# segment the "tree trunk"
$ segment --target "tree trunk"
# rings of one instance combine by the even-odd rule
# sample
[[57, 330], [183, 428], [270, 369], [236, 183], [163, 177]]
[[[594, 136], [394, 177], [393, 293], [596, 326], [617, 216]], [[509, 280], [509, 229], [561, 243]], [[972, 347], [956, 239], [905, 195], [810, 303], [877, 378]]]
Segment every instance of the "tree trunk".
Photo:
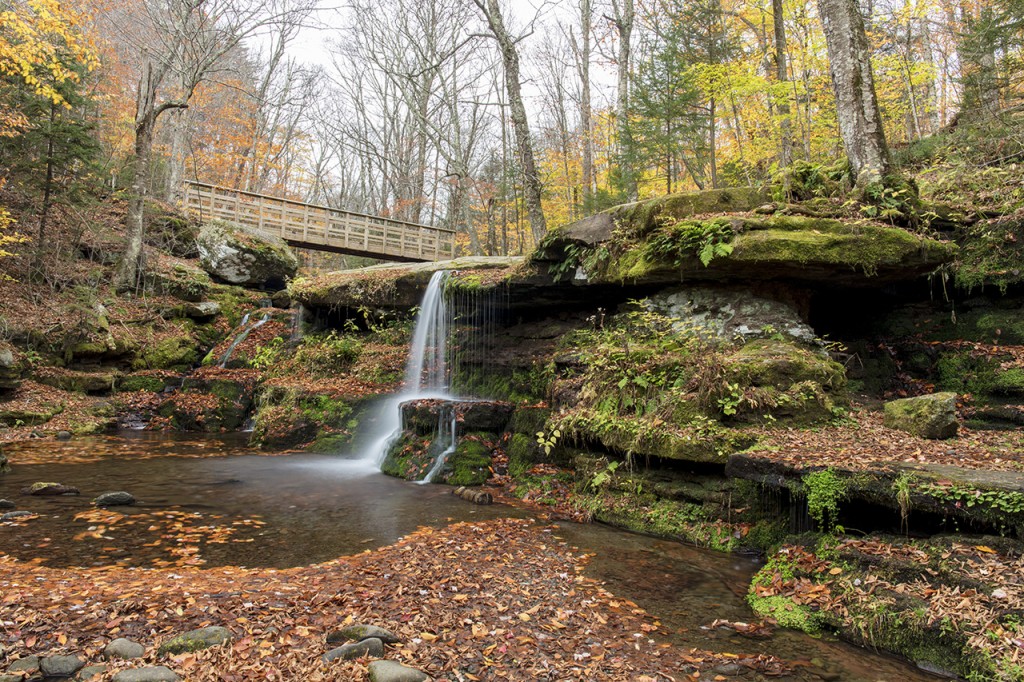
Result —
[[592, 111], [590, 73], [592, 0], [580, 0], [579, 5], [581, 20], [580, 30], [581, 34], [579, 44], [574, 40], [573, 45], [577, 66], [577, 71], [581, 84], [580, 114], [581, 118], [583, 204], [588, 207], [595, 187], [594, 170], [594, 151], [591, 116]]
[[613, 0], [613, 7], [615, 15], [615, 25], [619, 36], [617, 76], [616, 120], [620, 153], [619, 170], [627, 201], [636, 201], [638, 197], [638, 189], [636, 176], [630, 157], [632, 146], [631, 129], [629, 123], [630, 68], [631, 60], [631, 36], [635, 17], [634, 0]]
[[40, 215], [36, 247], [32, 263], [32, 277], [42, 276], [44, 260], [48, 216], [52, 201], [52, 194], [54, 179], [54, 129], [57, 112], [57, 104], [51, 101], [50, 105], [49, 126], [47, 138], [46, 172], [43, 199]]
[[484, 12], [491, 30], [500, 47], [505, 73], [506, 90], [509, 97], [510, 115], [522, 166], [525, 199], [532, 232], [535, 242], [539, 242], [547, 230], [542, 204], [542, 187], [534, 158], [528, 121], [521, 91], [519, 56], [515, 43], [505, 27], [497, 0], [486, 0], [486, 8], [481, 4], [482, 0], [477, 0], [477, 4]]
[[[786, 60], [786, 39], [783, 6], [783, 0], [772, 0], [773, 25], [775, 56], [775, 67], [777, 81], [781, 84], [788, 82], [788, 74]], [[787, 88], [780, 86], [780, 90], [784, 93], [784, 99], [778, 105], [780, 140], [778, 164], [780, 168], [788, 167], [792, 161], [792, 150], [793, 144]]]
[[857, 0], [819, 0], [819, 10], [822, 18], [828, 51], [840, 133], [858, 187], [863, 187], [879, 182], [891, 170], [891, 161], [876, 97], [870, 61], [871, 51]]

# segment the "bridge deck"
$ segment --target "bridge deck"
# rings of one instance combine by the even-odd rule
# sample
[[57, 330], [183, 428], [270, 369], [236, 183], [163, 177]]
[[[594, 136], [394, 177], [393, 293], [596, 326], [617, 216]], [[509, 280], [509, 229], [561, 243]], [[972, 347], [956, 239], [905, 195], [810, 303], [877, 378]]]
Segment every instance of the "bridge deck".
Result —
[[184, 206], [204, 220], [220, 219], [251, 227], [267, 234], [279, 236], [292, 246], [311, 249], [404, 262], [420, 262], [452, 259], [455, 254], [455, 232], [451, 230], [345, 211], [328, 207], [190, 181], [186, 181]]

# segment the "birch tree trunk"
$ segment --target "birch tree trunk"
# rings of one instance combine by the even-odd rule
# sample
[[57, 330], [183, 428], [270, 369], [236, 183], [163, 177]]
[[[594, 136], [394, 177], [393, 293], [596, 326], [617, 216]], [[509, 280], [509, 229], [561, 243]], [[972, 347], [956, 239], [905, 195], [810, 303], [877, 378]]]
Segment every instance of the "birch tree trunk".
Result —
[[864, 23], [857, 0], [819, 0], [819, 11], [822, 18], [828, 51], [840, 133], [845, 151], [849, 159], [857, 187], [862, 188], [879, 182], [891, 171], [891, 161], [875, 92], [870, 61], [871, 54]]

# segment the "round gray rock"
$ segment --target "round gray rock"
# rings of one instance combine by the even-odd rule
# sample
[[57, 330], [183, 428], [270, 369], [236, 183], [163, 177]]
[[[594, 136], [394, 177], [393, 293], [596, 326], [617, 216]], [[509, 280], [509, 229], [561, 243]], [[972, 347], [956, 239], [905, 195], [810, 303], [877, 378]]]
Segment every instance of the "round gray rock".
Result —
[[119, 672], [113, 676], [112, 682], [176, 682], [180, 679], [178, 675], [168, 668], [164, 666], [150, 667], [124, 670]]
[[211, 626], [190, 631], [177, 636], [159, 646], [159, 653], [164, 654], [168, 653], [175, 654], [200, 650], [225, 643], [232, 638], [231, 632], [226, 628], [219, 626]]
[[[57, 432], [56, 437], [57, 440], [66, 441], [72, 439], [72, 433], [66, 430], [62, 430]], [[106, 387], [109, 388], [109, 385]]]
[[375, 638], [371, 638], [356, 642], [351, 642], [331, 650], [322, 657], [325, 662], [329, 662], [335, 660], [348, 660], [365, 657], [365, 656], [378, 657], [383, 656], [384, 652], [384, 646], [381, 640]]
[[145, 653], [145, 649], [143, 645], [126, 638], [119, 638], [110, 642], [105, 648], [103, 654], [106, 659], [134, 659], [143, 657]]
[[416, 669], [408, 667], [393, 661], [382, 660], [371, 662], [368, 667], [368, 681], [373, 682], [424, 682], [429, 679], [428, 675]]
[[328, 634], [326, 639], [327, 643], [332, 645], [350, 641], [356, 642], [371, 638], [375, 638], [380, 640], [386, 644], [395, 644], [402, 641], [399, 637], [390, 631], [376, 626], [371, 625], [355, 624], [333, 632]]
[[79, 670], [84, 667], [85, 662], [73, 655], [64, 655], [62, 656], [51, 656], [45, 657], [40, 660], [40, 669], [44, 677], [70, 677]]
[[16, 503], [6, 499], [0, 499], [0, 510], [7, 509], [13, 509], [17, 507]]
[[117, 491], [113, 492], [107, 492], [98, 496], [93, 502], [97, 506], [105, 507], [114, 506], [122, 506], [135, 504], [136, 500], [130, 493], [123, 491]]

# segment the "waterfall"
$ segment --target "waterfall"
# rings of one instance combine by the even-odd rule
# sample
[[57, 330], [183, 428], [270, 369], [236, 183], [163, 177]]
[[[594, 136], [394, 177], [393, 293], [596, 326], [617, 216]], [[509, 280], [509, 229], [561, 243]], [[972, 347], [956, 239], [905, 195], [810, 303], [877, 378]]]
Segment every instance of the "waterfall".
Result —
[[236, 347], [247, 338], [250, 333], [270, 320], [270, 314], [266, 313], [260, 320], [250, 326], [247, 326], [250, 318], [250, 314], [246, 313], [239, 326], [240, 332], [230, 345], [222, 357], [218, 365], [219, 368], [225, 368], [231, 357]]
[[[448, 278], [448, 271], [438, 271], [432, 275], [423, 299], [414, 327], [402, 390], [384, 403], [374, 437], [365, 457], [379, 468], [384, 461], [391, 446], [402, 433], [401, 405], [408, 401], [426, 398], [449, 399], [449, 351], [448, 338], [450, 326], [449, 310], [445, 300], [444, 285]], [[447, 434], [450, 438], [449, 447], [440, 455], [431, 470], [421, 483], [429, 482], [454, 448], [456, 441], [455, 431], [456, 425], [453, 417]], [[443, 427], [439, 425], [439, 437]]]

